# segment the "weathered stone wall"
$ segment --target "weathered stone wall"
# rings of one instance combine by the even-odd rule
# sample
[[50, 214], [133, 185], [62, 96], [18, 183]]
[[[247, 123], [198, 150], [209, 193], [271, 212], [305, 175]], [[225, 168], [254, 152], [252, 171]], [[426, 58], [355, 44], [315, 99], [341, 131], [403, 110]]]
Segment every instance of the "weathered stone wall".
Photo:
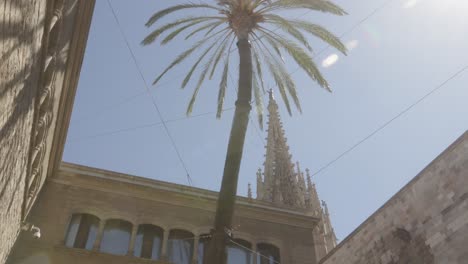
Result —
[[[110, 219], [122, 219], [131, 223], [135, 229], [139, 224], [153, 224], [161, 227], [167, 232], [172, 229], [183, 229], [199, 235], [208, 234], [213, 222], [216, 205], [216, 193], [173, 184], [155, 182], [151, 180], [141, 179], [109, 172], [110, 178], [99, 170], [78, 166], [73, 166], [78, 172], [82, 167], [82, 173], [60, 172], [58, 176], [48, 181], [31, 215], [31, 221], [41, 228], [42, 236], [41, 240], [33, 240], [30, 235], [22, 234], [8, 263], [36, 263], [42, 259], [47, 259], [48, 263], [150, 263], [147, 260], [130, 256], [117, 256], [93, 250], [74, 249], [65, 247], [64, 240], [68, 224], [73, 213], [91, 213], [103, 221]], [[313, 247], [312, 230], [319, 219], [301, 214], [294, 214], [271, 207], [266, 208], [254, 201], [249, 202], [248, 198], [240, 198], [241, 204], [237, 205], [234, 221], [234, 237], [243, 239], [253, 244], [262, 243], [273, 244], [280, 249], [281, 263], [298, 264], [316, 264]], [[117, 176], [118, 181], [112, 179], [113, 175]], [[154, 261], [152, 263], [167, 263]], [[156, 184], [159, 188], [152, 188]]]
[[60, 161], [74, 96], [88, 33], [94, 1], [62, 0], [5, 0], [0, 3], [0, 180], [0, 263], [4, 263], [20, 230], [20, 223], [27, 220], [30, 211], [47, 177]]
[[31, 132], [34, 116], [34, 105], [40, 69], [38, 62], [41, 58], [41, 46], [46, 5], [47, 0], [2, 0], [0, 6], [0, 263], [4, 263], [8, 253], [17, 236], [21, 220], [21, 214], [30, 147]]
[[320, 262], [322, 264], [407, 264], [461, 264], [468, 263], [468, 131], [429, 165], [414, 179], [367, 220]]

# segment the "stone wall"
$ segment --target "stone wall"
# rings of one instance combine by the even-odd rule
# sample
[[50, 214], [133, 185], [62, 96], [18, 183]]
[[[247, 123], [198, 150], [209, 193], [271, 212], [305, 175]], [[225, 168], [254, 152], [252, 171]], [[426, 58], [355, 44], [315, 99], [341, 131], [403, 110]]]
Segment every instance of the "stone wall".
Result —
[[37, 92], [37, 84], [40, 77], [38, 63], [41, 59], [41, 47], [47, 0], [3, 0], [0, 5], [0, 224], [0, 263], [4, 263], [7, 255], [17, 236], [22, 216], [22, 209], [25, 184], [25, 179], [27, 172], [31, 139], [31, 130], [33, 125], [35, 96]]
[[21, 222], [28, 221], [28, 215], [47, 177], [60, 161], [74, 97], [77, 82], [82, 61], [94, 4], [93, 0], [82, 1], [74, 0], [5, 0], [0, 3], [0, 211], [0, 263], [4, 263], [20, 230]]
[[462, 136], [429, 165], [415, 178], [359, 227], [319, 263], [323, 264], [359, 264], [363, 263], [376, 264], [468, 264], [468, 131]]

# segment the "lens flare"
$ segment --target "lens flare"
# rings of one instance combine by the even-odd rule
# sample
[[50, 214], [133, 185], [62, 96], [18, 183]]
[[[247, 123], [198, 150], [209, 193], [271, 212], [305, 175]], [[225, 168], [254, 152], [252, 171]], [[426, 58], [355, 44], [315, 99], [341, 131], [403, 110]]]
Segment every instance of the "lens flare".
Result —
[[322, 67], [327, 68], [331, 67], [333, 65], [339, 60], [339, 56], [336, 54], [332, 54], [327, 57], [327, 58], [322, 61]]

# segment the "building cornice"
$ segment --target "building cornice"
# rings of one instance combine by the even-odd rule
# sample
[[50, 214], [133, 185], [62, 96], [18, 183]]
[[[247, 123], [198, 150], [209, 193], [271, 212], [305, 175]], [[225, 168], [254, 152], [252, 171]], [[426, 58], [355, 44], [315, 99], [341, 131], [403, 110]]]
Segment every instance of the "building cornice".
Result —
[[[218, 193], [213, 191], [166, 182], [120, 173], [68, 163], [62, 163], [59, 169], [49, 181], [61, 184], [82, 188], [94, 190], [164, 203], [176, 206], [195, 208], [209, 212], [214, 212], [216, 208], [216, 201], [218, 197]], [[275, 206], [269, 203], [238, 196], [236, 203], [236, 216], [245, 217], [263, 221], [278, 223], [306, 228], [314, 228], [319, 219], [306, 212]]]

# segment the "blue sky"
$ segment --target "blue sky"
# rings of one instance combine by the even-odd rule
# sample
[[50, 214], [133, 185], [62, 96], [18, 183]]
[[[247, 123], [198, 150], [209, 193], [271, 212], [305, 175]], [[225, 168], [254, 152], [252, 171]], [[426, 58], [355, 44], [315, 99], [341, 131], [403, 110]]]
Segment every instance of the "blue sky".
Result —
[[[335, 0], [350, 14], [344, 17], [298, 12], [296, 16], [324, 25], [337, 35], [345, 34], [341, 39], [352, 49], [346, 58], [330, 48], [315, 58], [331, 85], [334, 93], [327, 93], [307, 78], [305, 74], [288, 64], [288, 68], [296, 82], [303, 107], [303, 115], [296, 112], [290, 118], [280, 100], [280, 112], [294, 161], [299, 161], [302, 168], [308, 168], [315, 173], [468, 64], [468, 19], [468, 4], [458, 0], [353, 0]], [[97, 0], [64, 155], [65, 161], [171, 182], [188, 185], [186, 174], [163, 127], [120, 33], [107, 1]], [[420, 171], [452, 142], [468, 128], [468, 73], [464, 72], [315, 176], [320, 198], [327, 201], [338, 238], [343, 239]], [[184, 91], [178, 87], [190, 64], [190, 60], [171, 72], [151, 91], [193, 181], [193, 186], [214, 190], [219, 190], [233, 111], [227, 110], [219, 121], [215, 116], [218, 79], [206, 82], [199, 94], [192, 118], [185, 118], [185, 111], [194, 87], [189, 85]], [[144, 25], [149, 16], [157, 10], [183, 1], [138, 1], [110, 0], [145, 78], [151, 82], [175, 56], [191, 44], [182, 40], [166, 46], [154, 45], [143, 48], [139, 43], [150, 32]], [[263, 144], [266, 132], [260, 130], [256, 122], [250, 122], [240, 174], [238, 195], [246, 196], [249, 181], [255, 186], [256, 170], [262, 166], [265, 152]], [[225, 108], [233, 108], [237, 73], [232, 66]], [[309, 39], [316, 52], [327, 46], [314, 39]]]

